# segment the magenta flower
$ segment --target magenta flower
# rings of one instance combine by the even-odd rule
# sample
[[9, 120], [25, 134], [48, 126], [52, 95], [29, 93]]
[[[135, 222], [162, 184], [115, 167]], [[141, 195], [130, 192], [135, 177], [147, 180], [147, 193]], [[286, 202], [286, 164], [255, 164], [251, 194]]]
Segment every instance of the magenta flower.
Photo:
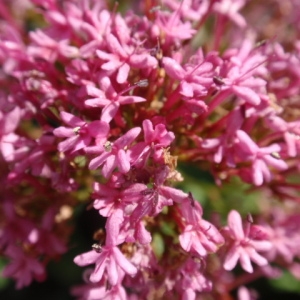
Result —
[[259, 254], [258, 251], [268, 251], [272, 248], [272, 244], [268, 241], [264, 240], [257, 240], [250, 235], [250, 223], [244, 230], [240, 214], [237, 211], [233, 210], [228, 214], [228, 227], [224, 228], [226, 236], [231, 240], [226, 239], [226, 243], [228, 243], [228, 249], [223, 266], [225, 270], [232, 270], [236, 265], [238, 261], [240, 261], [242, 268], [249, 273], [253, 273], [253, 268], [251, 264], [251, 260], [260, 266], [264, 266], [268, 264], [267, 259]]
[[192, 27], [190, 22], [183, 22], [180, 18], [179, 14], [176, 11], [172, 13], [160, 10], [156, 12], [157, 16], [156, 15], [156, 20], [152, 29], [153, 35], [157, 36], [160, 31], [162, 31], [167, 39], [167, 43], [170, 43], [172, 41], [180, 41], [192, 38], [196, 31]]
[[4, 269], [2, 273], [6, 277], [13, 277], [16, 281], [16, 288], [19, 289], [29, 285], [34, 279], [40, 281], [44, 280], [46, 275], [45, 273], [45, 269], [42, 263], [39, 262], [36, 257], [26, 256], [22, 249], [14, 245], [10, 245], [5, 252], [7, 256], [12, 260]]
[[130, 160], [125, 147], [128, 147], [135, 139], [139, 134], [142, 128], [136, 127], [130, 130], [125, 134], [119, 138], [114, 142], [107, 142], [107, 144], [100, 146], [91, 147], [87, 149], [88, 153], [101, 153], [99, 156], [91, 160], [89, 164], [89, 168], [93, 170], [103, 165], [102, 173], [105, 178], [108, 178], [115, 168], [117, 167], [121, 173], [127, 173], [130, 169]]
[[163, 57], [163, 63], [164, 67], [167, 73], [170, 77], [175, 79], [180, 80], [180, 86], [179, 90], [180, 94], [186, 97], [202, 96], [207, 94], [207, 89], [212, 83], [212, 72], [213, 66], [211, 63], [203, 61], [197, 65], [186, 65], [184, 68], [180, 66], [180, 64], [173, 59], [169, 57]]
[[99, 211], [102, 216], [109, 217], [113, 214], [118, 207], [121, 207], [124, 211], [127, 206], [133, 203], [139, 202], [142, 197], [142, 193], [147, 187], [146, 185], [138, 183], [130, 185], [129, 187], [125, 188], [118, 189], [111, 184], [107, 183], [106, 184], [94, 183], [93, 188], [94, 192], [93, 193], [93, 198], [95, 199], [93, 203], [94, 208]]
[[275, 132], [276, 132], [278, 136], [283, 136], [285, 142], [288, 155], [292, 157], [296, 157], [300, 150], [300, 123], [299, 121], [291, 122], [287, 122], [278, 116], [271, 115], [266, 121], [267, 125]]
[[[68, 224], [83, 225], [73, 221], [82, 206], [96, 211], [96, 216], [83, 221], [100, 223], [93, 236], [95, 241], [90, 250], [75, 257], [75, 264], [82, 266], [92, 265], [84, 275], [86, 284], [72, 290], [80, 300], [195, 299], [203, 298], [230, 299], [235, 291], [241, 300], [253, 298], [252, 291], [245, 288], [256, 276], [276, 277], [280, 272], [276, 265], [300, 277], [299, 191], [300, 117], [300, 24], [298, 0], [282, 1], [214, 0], [135, 0], [120, 6], [104, 0], [7, 0], [0, 3], [0, 194], [4, 200], [0, 204], [0, 253], [8, 259], [2, 275], [15, 279], [18, 289], [34, 280], [44, 280], [47, 263], [67, 251], [71, 231]], [[230, 201], [222, 208], [222, 201], [229, 187], [232, 196], [241, 198], [240, 210], [247, 210], [247, 201], [256, 202], [256, 217], [260, 225], [254, 225], [250, 215], [245, 225]], [[234, 269], [238, 262], [249, 274], [238, 275]], [[219, 231], [220, 225], [229, 209], [228, 225]], [[194, 189], [201, 201], [201, 206], [186, 189]], [[248, 200], [245, 189], [256, 191]], [[194, 183], [199, 180], [199, 191]], [[261, 42], [260, 37], [270, 37]]]
[[213, 155], [213, 161], [218, 164], [222, 162], [223, 159], [226, 159], [227, 166], [234, 167], [236, 164], [233, 149], [233, 143], [237, 130], [241, 127], [243, 122], [243, 118], [242, 113], [240, 109], [236, 109], [229, 114], [224, 119], [219, 122], [219, 124], [224, 126], [225, 132], [219, 137], [203, 139], [196, 137], [197, 144], [199, 142], [199, 147], [203, 149], [208, 150], [209, 155]]
[[[112, 34], [108, 34], [106, 37], [107, 46], [109, 50], [107, 53], [107, 51], [97, 50], [96, 52], [98, 57], [102, 60], [107, 61], [106, 63], [102, 64], [101, 69], [102, 69], [111, 73], [117, 71], [116, 79], [118, 83], [122, 84], [126, 82], [131, 67], [132, 68], [137, 68], [141, 69], [143, 68], [152, 69], [156, 67], [157, 63], [156, 59], [146, 52], [144, 53], [137, 53], [137, 49], [138, 45], [135, 46], [129, 45], [130, 37], [126, 38], [122, 45], [117, 38]], [[125, 26], [124, 22], [122, 25]], [[122, 38], [124, 39], [124, 35]]]
[[79, 54], [79, 50], [75, 47], [69, 45], [69, 41], [65, 39], [63, 40], [57, 41], [51, 37], [41, 30], [30, 31], [30, 36], [32, 40], [36, 45], [29, 46], [28, 51], [29, 55], [44, 59], [50, 62], [54, 62], [57, 58], [58, 54], [66, 57], [77, 57]]
[[209, 253], [216, 252], [220, 246], [224, 243], [224, 239], [216, 227], [207, 221], [202, 219], [202, 209], [199, 203], [194, 200], [190, 196], [181, 203], [179, 207], [179, 211], [183, 221], [183, 232], [179, 236], [180, 244], [185, 251], [190, 252], [196, 252], [201, 256], [205, 256]]
[[13, 133], [19, 124], [21, 116], [21, 109], [17, 106], [9, 110], [8, 112], [4, 113], [10, 105], [6, 99], [0, 96], [0, 150], [5, 160], [12, 160], [14, 155], [14, 148], [15, 141], [19, 138]]
[[65, 112], [61, 112], [60, 115], [64, 123], [71, 127], [66, 127], [62, 126], [57, 128], [53, 130], [54, 135], [58, 137], [66, 137], [67, 139], [63, 141], [58, 144], [58, 150], [62, 152], [70, 151], [74, 152], [86, 147], [92, 142], [93, 138], [98, 140], [97, 141], [106, 139], [109, 130], [109, 126], [106, 122], [100, 121], [92, 121], [90, 124], [73, 115], [69, 113]]
[[143, 102], [147, 100], [141, 97], [135, 96], [122, 96], [122, 93], [117, 93], [113, 87], [111, 81], [109, 77], [103, 77], [100, 82], [101, 89], [89, 85], [86, 87], [88, 95], [94, 97], [85, 101], [85, 105], [89, 107], [103, 107], [101, 115], [101, 120], [109, 123], [114, 117], [117, 113], [119, 109], [120, 105], [122, 105]]
[[276, 154], [281, 150], [280, 146], [276, 144], [266, 147], [260, 148], [248, 135], [245, 131], [241, 130], [237, 130], [236, 135], [239, 141], [236, 145], [236, 152], [243, 162], [250, 161], [252, 170], [252, 176], [254, 184], [258, 186], [263, 184], [264, 180], [268, 182], [272, 179], [272, 174], [268, 166], [269, 165], [279, 170], [285, 170], [289, 167], [284, 161], [276, 157]]
[[246, 39], [241, 46], [240, 49], [231, 49], [226, 53], [224, 55], [224, 61], [220, 68], [219, 75], [221, 79], [219, 86], [222, 92], [217, 96], [220, 97], [224, 92], [225, 98], [231, 93], [232, 93], [249, 104], [253, 106], [259, 105], [261, 102], [261, 95], [265, 94], [266, 81], [260, 77], [266, 72], [264, 65], [263, 64], [267, 58], [259, 53], [253, 52], [253, 46], [251, 41]]
[[90, 277], [91, 282], [97, 282], [101, 280], [104, 272], [106, 269], [107, 273], [108, 279], [111, 285], [116, 285], [118, 281], [120, 269], [126, 273], [132, 276], [136, 274], [137, 270], [125, 257], [121, 252], [118, 247], [112, 246], [102, 246], [102, 252], [98, 253], [93, 250], [82, 254], [75, 257], [74, 260], [75, 263], [80, 266], [85, 266], [91, 264], [95, 264], [96, 266], [94, 271]]
[[51, 161], [47, 155], [47, 153], [49, 157], [49, 152], [56, 150], [56, 146], [54, 142], [56, 137], [48, 135], [44, 135], [33, 143], [28, 144], [26, 154], [24, 152], [24, 157], [17, 162], [13, 171], [13, 172], [22, 176], [22, 174], [28, 170], [31, 170], [32, 174], [36, 176], [40, 176], [48, 178], [52, 177], [53, 170], [51, 167]]
[[245, 27], [247, 23], [246, 22], [244, 18], [238, 11], [242, 9], [246, 2], [245, 0], [222, 0], [214, 3], [213, 9], [217, 12], [229, 18], [230, 19], [240, 27]]
[[130, 155], [133, 165], [137, 166], [142, 165], [146, 163], [150, 156], [150, 155], [157, 161], [161, 160], [163, 155], [163, 150], [169, 146], [175, 138], [174, 134], [171, 132], [166, 130], [166, 126], [160, 123], [154, 126], [150, 120], [144, 120], [143, 123], [144, 138], [144, 142], [138, 143], [130, 149]]
[[58, 212], [53, 208], [46, 211], [41, 221], [41, 224], [32, 230], [28, 236], [28, 240], [35, 246], [36, 251], [42, 254], [47, 254], [53, 256], [66, 252], [67, 248], [63, 241], [54, 233], [54, 229], [55, 215]]
[[179, 14], [185, 19], [189, 19], [195, 21], [199, 21], [204, 15], [207, 11], [209, 7], [209, 0], [198, 1], [190, 0], [186, 0], [183, 2], [175, 0], [164, 0], [163, 3], [169, 7], [170, 7], [172, 11], [176, 11]]
[[90, 279], [91, 282], [99, 282], [102, 278], [105, 270], [106, 270], [107, 278], [111, 285], [116, 285], [123, 276], [123, 272], [133, 277], [137, 272], [137, 268], [130, 262], [128, 260], [116, 245], [121, 242], [119, 234], [120, 232], [120, 224], [123, 219], [122, 215], [123, 213], [121, 209], [115, 211], [115, 214], [111, 216], [108, 220], [106, 224], [106, 230], [107, 234], [105, 246], [101, 247], [101, 252], [94, 250], [90, 251], [77, 256], [73, 259], [75, 263], [80, 266], [85, 266], [90, 264], [94, 264], [96, 265], [94, 270], [91, 274]]

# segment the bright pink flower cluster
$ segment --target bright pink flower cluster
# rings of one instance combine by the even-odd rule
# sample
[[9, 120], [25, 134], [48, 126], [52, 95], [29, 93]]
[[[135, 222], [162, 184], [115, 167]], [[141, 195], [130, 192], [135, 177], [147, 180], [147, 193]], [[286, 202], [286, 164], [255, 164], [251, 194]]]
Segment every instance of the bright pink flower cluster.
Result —
[[[277, 18], [269, 13], [269, 4], [282, 13], [281, 1], [273, 0], [266, 4], [253, 0], [167, 0], [132, 1], [132, 10], [113, 8], [103, 0], [15, 0], [0, 4], [0, 79], [2, 88], [0, 94], [0, 183], [1, 203], [0, 252], [10, 260], [2, 275], [15, 279], [17, 288], [21, 288], [36, 280], [45, 280], [48, 261], [66, 252], [71, 231], [70, 224], [75, 209], [84, 200], [88, 207], [97, 210], [106, 223], [95, 235], [95, 244], [90, 246], [90, 250], [75, 257], [74, 262], [79, 266], [95, 265], [85, 272], [86, 284], [72, 288], [72, 294], [83, 300], [110, 299], [226, 299], [237, 287], [239, 300], [250, 299], [250, 291], [244, 286], [260, 276], [279, 277], [278, 265], [300, 278], [299, 258], [300, 254], [300, 205], [299, 161], [300, 153], [300, 21], [296, 14], [299, 9], [298, 1], [287, 0], [292, 14], [280, 15], [280, 23], [295, 28], [286, 37], [266, 29], [273, 26]], [[194, 192], [180, 189], [177, 184], [184, 180], [177, 163], [194, 165], [213, 176], [216, 189], [220, 189], [232, 182], [249, 187], [257, 193], [255, 214], [242, 217], [235, 207], [227, 207], [218, 216], [206, 214], [203, 203], [194, 198]], [[233, 271], [239, 263], [243, 273], [239, 275]]]

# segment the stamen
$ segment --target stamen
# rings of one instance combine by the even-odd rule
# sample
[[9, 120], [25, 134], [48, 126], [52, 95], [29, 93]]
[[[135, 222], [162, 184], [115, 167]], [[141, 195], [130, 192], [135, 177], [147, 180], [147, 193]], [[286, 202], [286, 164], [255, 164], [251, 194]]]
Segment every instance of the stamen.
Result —
[[147, 87], [148, 85], [148, 81], [147, 79], [143, 79], [137, 82], [132, 85], [131, 85], [119, 93], [119, 95], [121, 95], [125, 94], [125, 93], [133, 90], [137, 87]]
[[133, 84], [140, 87], [147, 87], [149, 85], [149, 81], [147, 79], [143, 79], [135, 83]]
[[225, 82], [224, 82], [222, 77], [218, 76], [214, 76], [213, 78], [213, 82], [217, 85], [220, 86], [225, 84]]
[[106, 152], [110, 152], [112, 149], [112, 144], [108, 141], [107, 140], [103, 146]]
[[153, 7], [148, 11], [151, 13], [153, 13], [161, 9], [161, 7], [162, 6], [158, 5]]
[[277, 152], [272, 152], [271, 155], [272, 157], [277, 159], [281, 159], [280, 154]]
[[78, 135], [80, 130], [80, 129], [79, 125], [77, 128], [76, 126], [73, 130], [76, 135]]
[[100, 244], [96, 244], [96, 243], [92, 245], [92, 249], [96, 252], [98, 253], [102, 253], [102, 246]]

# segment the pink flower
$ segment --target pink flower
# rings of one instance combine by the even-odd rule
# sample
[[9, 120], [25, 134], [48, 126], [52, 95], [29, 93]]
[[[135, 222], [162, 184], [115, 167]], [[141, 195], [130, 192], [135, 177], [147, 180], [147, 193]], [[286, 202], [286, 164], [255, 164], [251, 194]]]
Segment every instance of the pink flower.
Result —
[[239, 12], [239, 11], [245, 4], [245, 0], [222, 0], [214, 3], [213, 9], [217, 12], [223, 15], [224, 15], [230, 19], [240, 27], [245, 27], [247, 24], [244, 18]]
[[163, 4], [168, 6], [173, 11], [175, 11], [183, 17], [189, 19], [193, 21], [199, 21], [204, 16], [207, 11], [209, 7], [209, 0], [196, 1], [192, 0], [179, 1], [177, 0], [163, 0]]
[[29, 55], [37, 57], [42, 58], [50, 62], [54, 62], [57, 58], [59, 54], [66, 57], [77, 57], [80, 51], [75, 47], [69, 45], [69, 41], [65, 39], [57, 41], [53, 38], [48, 35], [42, 30], [38, 29], [38, 30], [30, 32], [30, 36], [32, 40], [36, 45], [30, 45], [28, 49]]
[[90, 144], [93, 138], [97, 139], [98, 141], [106, 138], [109, 130], [109, 126], [106, 122], [100, 121], [92, 121], [90, 124], [73, 115], [69, 113], [65, 112], [61, 112], [60, 115], [64, 123], [71, 127], [66, 127], [62, 126], [57, 128], [53, 130], [53, 134], [58, 137], [66, 137], [67, 139], [59, 143], [58, 148], [59, 151], [64, 152], [69, 151], [74, 152], [86, 147]]
[[143, 121], [144, 141], [137, 144], [130, 149], [130, 155], [132, 163], [136, 166], [141, 166], [148, 162], [146, 161], [149, 159], [150, 155], [157, 161], [161, 160], [163, 155], [163, 150], [169, 146], [175, 138], [174, 133], [166, 130], [166, 126], [164, 124], [160, 123], [154, 126], [150, 120], [147, 119]]
[[85, 266], [91, 264], [96, 264], [95, 269], [90, 278], [91, 282], [97, 282], [101, 280], [104, 272], [106, 270], [109, 281], [111, 285], [116, 285], [118, 281], [120, 269], [126, 273], [132, 276], [136, 274], [137, 270], [126, 258], [121, 252], [118, 247], [114, 246], [102, 246], [102, 252], [98, 253], [93, 250], [79, 255], [74, 258], [75, 263], [80, 266]]
[[251, 40], [245, 39], [239, 49], [229, 49], [224, 55], [224, 61], [220, 68], [219, 76], [221, 77], [221, 85], [219, 85], [221, 92], [218, 96], [219, 97], [224, 94], [228, 96], [227, 93], [232, 93], [252, 106], [258, 106], [261, 102], [261, 94], [266, 94], [265, 87], [267, 82], [261, 78], [266, 72], [266, 70], [263, 64], [266, 60], [265, 56], [258, 52], [254, 51]]
[[255, 185], [259, 186], [263, 184], [264, 180], [268, 182], [272, 179], [272, 174], [268, 166], [269, 165], [279, 170], [285, 170], [289, 167], [284, 161], [278, 158], [271, 155], [278, 153], [281, 149], [279, 145], [275, 144], [265, 147], [260, 148], [248, 135], [245, 131], [241, 130], [237, 130], [236, 133], [239, 142], [235, 145], [236, 149], [236, 152], [243, 162], [247, 161], [251, 162], [252, 175], [253, 181]]
[[36, 250], [42, 255], [47, 254], [53, 256], [66, 252], [67, 248], [65, 244], [56, 234], [54, 230], [55, 228], [55, 215], [58, 212], [54, 208], [50, 208], [45, 212], [40, 224], [33, 229], [28, 236], [28, 240], [34, 245]]
[[201, 256], [205, 256], [209, 253], [217, 251], [220, 246], [224, 243], [224, 239], [215, 226], [207, 221], [202, 219], [202, 209], [199, 203], [194, 200], [191, 195], [181, 203], [179, 207], [179, 212], [181, 216], [184, 228], [183, 232], [179, 236], [180, 244], [185, 251], [190, 252], [196, 252]]
[[223, 126], [225, 131], [220, 137], [210, 138], [203, 139], [196, 137], [196, 141], [199, 143], [199, 147], [203, 149], [208, 149], [208, 155], [213, 155], [213, 161], [218, 164], [220, 164], [224, 158], [226, 161], [228, 166], [233, 167], [237, 164], [236, 163], [234, 157], [233, 145], [236, 132], [242, 125], [244, 119], [242, 115], [242, 109], [236, 109], [231, 112], [224, 118], [219, 121], [219, 126]]
[[211, 63], [203, 61], [197, 65], [186, 65], [184, 68], [173, 59], [169, 57], [163, 57], [163, 63], [164, 67], [167, 73], [170, 77], [175, 79], [180, 80], [180, 87], [179, 91], [182, 96], [189, 97], [202, 96], [207, 94], [207, 89], [212, 83], [212, 72], [213, 66]]
[[101, 252], [93, 250], [82, 254], [75, 257], [74, 260], [75, 263], [80, 266], [85, 266], [91, 264], [96, 264], [95, 268], [90, 277], [91, 282], [98, 282], [102, 279], [105, 269], [109, 281], [112, 286], [116, 285], [123, 276], [123, 272], [130, 275], [130, 276], [134, 276], [137, 272], [137, 268], [130, 262], [128, 260], [116, 245], [121, 242], [119, 234], [120, 232], [120, 225], [123, 219], [122, 214], [124, 213], [120, 210], [116, 210], [114, 215], [113, 215], [107, 220], [106, 227], [107, 236], [106, 237], [106, 244], [101, 248]]
[[[96, 51], [98, 57], [102, 60], [107, 61], [106, 63], [102, 64], [101, 69], [111, 72], [117, 71], [117, 75], [116, 79], [118, 83], [122, 84], [126, 82], [129, 72], [131, 68], [136, 68], [141, 69], [143, 68], [152, 69], [156, 67], [157, 63], [156, 59], [146, 52], [144, 53], [137, 53], [138, 46], [129, 45], [130, 37], [121, 44], [117, 38], [113, 34], [109, 34], [106, 36], [106, 40], [109, 51], [105, 51], [99, 50]], [[125, 26], [124, 21], [121, 25]], [[124, 35], [122, 38], [124, 39]]]
[[239, 287], [237, 295], [238, 296], [238, 300], [254, 300], [258, 299], [258, 296], [256, 292], [252, 290], [250, 290], [244, 286], [240, 286], [242, 287]]
[[[260, 255], [257, 251], [267, 251], [271, 249], [272, 245], [269, 241], [261, 240], [256, 240], [254, 235], [250, 230], [250, 223], [244, 230], [240, 214], [237, 211], [233, 210], [228, 214], [228, 226], [224, 229], [225, 234], [229, 237], [226, 240], [226, 244], [228, 244], [228, 249], [223, 266], [225, 270], [231, 271], [236, 265], [239, 260], [243, 269], [251, 274], [253, 272], [253, 268], [251, 264], [251, 260], [260, 266], [264, 266], [268, 264], [267, 259]], [[260, 231], [257, 227], [256, 232]]]
[[283, 119], [278, 116], [271, 115], [266, 121], [267, 125], [275, 132], [280, 136], [280, 135], [284, 138], [288, 155], [292, 157], [296, 157], [300, 150], [300, 122], [298, 121], [291, 122], [287, 122]]
[[158, 36], [160, 31], [165, 35], [166, 41], [166, 45], [168, 45], [175, 41], [180, 41], [192, 38], [196, 31], [192, 27], [190, 22], [182, 22], [179, 15], [177, 11], [171, 13], [164, 11], [157, 11], [156, 14], [157, 14], [155, 22], [152, 31], [154, 36]]
[[6, 249], [5, 254], [12, 260], [4, 269], [2, 273], [4, 277], [11, 277], [15, 279], [17, 283], [16, 284], [16, 288], [19, 289], [29, 285], [33, 279], [40, 281], [44, 280], [46, 276], [45, 271], [43, 264], [39, 262], [39, 260], [35, 257], [26, 256], [23, 250], [13, 245], [11, 245]]
[[85, 101], [85, 105], [89, 107], [103, 107], [101, 115], [101, 120], [109, 123], [114, 117], [117, 113], [121, 105], [136, 103], [143, 102], [147, 100], [141, 97], [135, 96], [122, 96], [122, 91], [121, 93], [117, 93], [112, 85], [111, 81], [109, 77], [103, 77], [100, 81], [101, 90], [95, 87], [90, 85], [86, 87], [88, 95], [94, 97]]
[[96, 210], [99, 210], [99, 214], [106, 217], [110, 217], [118, 207], [121, 207], [124, 211], [129, 204], [140, 202], [142, 196], [141, 192], [145, 190], [147, 186], [139, 183], [133, 184], [124, 189], [124, 188], [118, 189], [108, 182], [107, 184], [94, 183], [93, 188], [94, 192], [93, 193], [93, 198], [95, 199], [93, 205]]
[[100, 145], [98, 146], [91, 147], [86, 151], [89, 153], [101, 153], [99, 156], [91, 160], [89, 164], [89, 168], [93, 170], [103, 165], [102, 173], [105, 178], [108, 178], [115, 168], [117, 167], [121, 173], [127, 173], [130, 169], [130, 160], [125, 148], [131, 144], [139, 134], [141, 130], [138, 126], [130, 130], [125, 134], [119, 138], [114, 142], [109, 142], [101, 147]]
[[47, 178], [51, 177], [53, 171], [51, 167], [51, 162], [49, 157], [49, 153], [56, 150], [55, 140], [55, 136], [46, 135], [46, 134], [34, 142], [30, 143], [26, 148], [26, 153], [23, 158], [16, 162], [13, 172], [19, 174], [21, 177], [24, 172], [31, 170], [32, 174], [36, 176], [41, 176]]

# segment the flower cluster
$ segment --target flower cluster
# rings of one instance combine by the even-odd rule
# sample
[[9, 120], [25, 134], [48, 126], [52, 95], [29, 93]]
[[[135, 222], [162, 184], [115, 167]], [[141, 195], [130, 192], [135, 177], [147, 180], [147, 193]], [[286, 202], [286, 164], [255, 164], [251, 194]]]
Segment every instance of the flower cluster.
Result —
[[[81, 300], [114, 299], [228, 299], [237, 288], [239, 300], [250, 299], [251, 292], [245, 285], [259, 277], [280, 277], [280, 267], [290, 271], [296, 278], [300, 278], [299, 258], [300, 192], [299, 172], [300, 142], [300, 23], [297, 13], [300, 7], [296, 0], [288, 0], [284, 11], [282, 1], [272, 0], [267, 4], [252, 0], [190, 0], [132, 1], [132, 10], [110, 5], [108, 0], [15, 0], [0, 3], [0, 82], [0, 190], [1, 194], [0, 221], [0, 253], [9, 260], [2, 274], [15, 279], [17, 289], [46, 278], [45, 268], [49, 261], [68, 251], [68, 243], [72, 230], [69, 222], [76, 217], [74, 211], [83, 203], [90, 209], [95, 209], [106, 224], [94, 234], [95, 243], [88, 251], [77, 255], [73, 262], [79, 266], [95, 266], [85, 271], [85, 284], [73, 288], [71, 292]], [[176, 164], [193, 166], [213, 177], [214, 189], [222, 189], [233, 182], [257, 193], [255, 210], [250, 214], [242, 213], [234, 206], [224, 203], [225, 209], [217, 215], [205, 210], [205, 203], [196, 197], [194, 191], [185, 188], [183, 171]], [[273, 28], [278, 20], [283, 26], [295, 28], [287, 35], [277, 34]], [[198, 183], [201, 188], [203, 180], [199, 174]], [[278, 14], [269, 12], [270, 4]], [[241, 268], [240, 273], [234, 271], [238, 264]]]

